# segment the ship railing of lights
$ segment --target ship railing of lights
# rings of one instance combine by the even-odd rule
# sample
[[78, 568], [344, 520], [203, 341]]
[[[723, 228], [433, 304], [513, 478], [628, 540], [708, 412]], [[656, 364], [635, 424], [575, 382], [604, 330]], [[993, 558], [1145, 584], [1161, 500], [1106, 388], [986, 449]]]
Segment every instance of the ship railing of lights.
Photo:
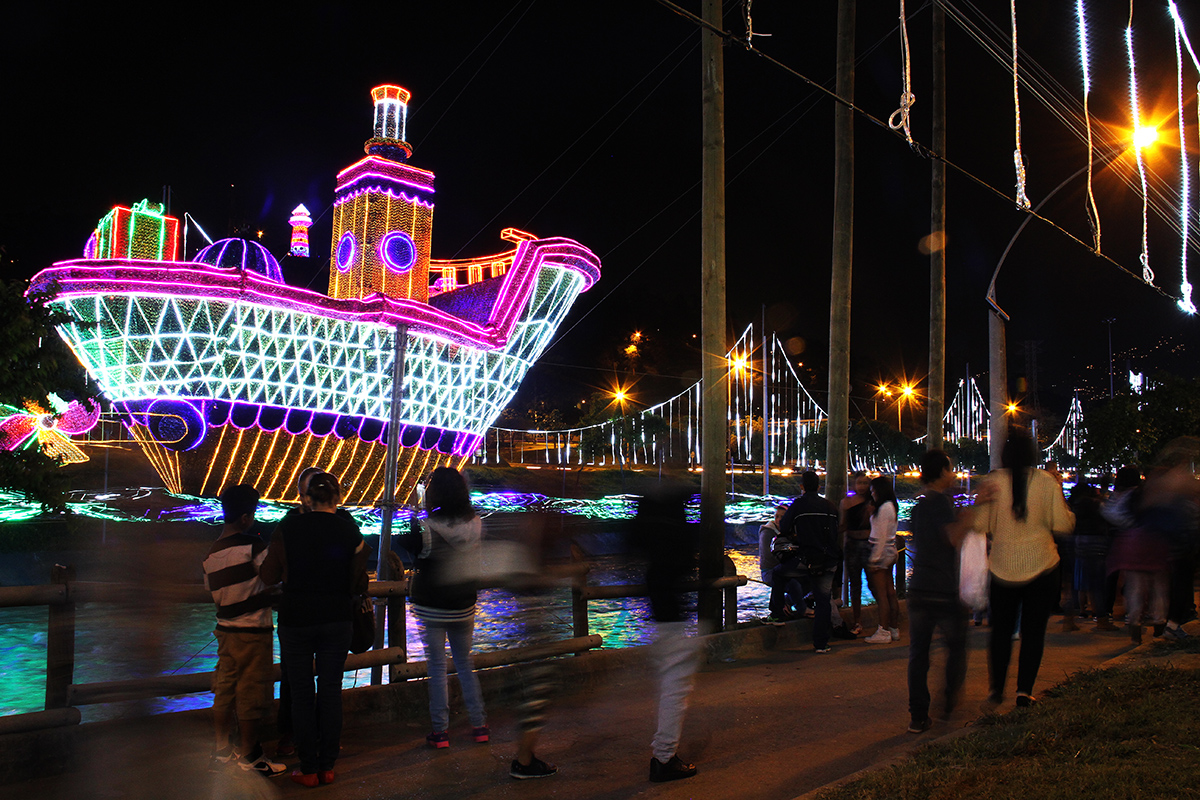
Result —
[[[210, 692], [214, 672], [167, 674], [132, 679], [78, 684], [74, 683], [76, 612], [77, 603], [150, 604], [212, 604], [212, 594], [201, 584], [179, 584], [149, 588], [145, 584], [75, 581], [73, 567], [54, 566], [50, 584], [0, 587], [0, 608], [48, 606], [46, 641], [46, 689], [44, 711], [0, 716], [0, 735], [75, 725], [82, 721], [78, 706]], [[550, 642], [512, 647], [475, 655], [476, 668], [498, 667], [584, 652], [602, 646], [601, 636], [589, 633], [589, 601], [648, 596], [645, 584], [609, 585], [588, 585], [589, 563], [578, 561], [548, 566], [542, 574], [520, 576], [521, 588], [569, 588], [571, 594], [573, 638]], [[428, 677], [427, 661], [408, 662], [406, 646], [385, 646], [379, 641], [376, 649], [346, 657], [345, 672], [387, 666], [391, 682]], [[408, 578], [394, 581], [370, 581], [367, 595], [375, 599], [378, 614], [387, 612], [387, 642], [406, 642]], [[684, 591], [719, 590], [723, 595], [725, 629], [731, 629], [737, 621], [737, 588], [748, 584], [746, 576], [738, 575], [731, 559], [724, 557], [724, 577], [686, 582], [679, 587]], [[272, 681], [280, 680], [279, 664], [274, 664]], [[483, 586], [479, 588], [506, 588], [501, 586]]]

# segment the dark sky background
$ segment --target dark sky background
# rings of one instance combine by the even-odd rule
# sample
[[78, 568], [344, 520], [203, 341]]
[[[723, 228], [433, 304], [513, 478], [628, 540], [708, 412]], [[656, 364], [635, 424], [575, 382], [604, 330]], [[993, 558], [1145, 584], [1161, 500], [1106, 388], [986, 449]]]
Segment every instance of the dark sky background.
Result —
[[[289, 282], [325, 288], [334, 174], [362, 156], [362, 142], [371, 135], [371, 86], [396, 82], [413, 92], [408, 129], [415, 165], [436, 172], [435, 259], [500, 251], [499, 231], [506, 225], [579, 240], [602, 257], [604, 278], [578, 302], [518, 399], [566, 407], [611, 382], [620, 347], [634, 329], [650, 336], [646, 365], [661, 374], [638, 385], [639, 402], [659, 402], [698, 378], [699, 287], [700, 35], [695, 25], [651, 0], [605, 4], [520, 0], [485, 2], [96, 6], [69, 13], [48, 4], [12, 4], [1, 13], [0, 86], [1, 142], [0, 240], [5, 278], [25, 278], [55, 261], [78, 257], [95, 223], [114, 204], [161, 198], [164, 183], [172, 187], [172, 214], [190, 213], [215, 237], [258, 228], [277, 257], [287, 252], [289, 211], [301, 201], [314, 213], [313, 260], [282, 260]], [[833, 195], [833, 102], [740, 45], [726, 50], [728, 312], [731, 336], [767, 312], [769, 326], [805, 347], [795, 354], [823, 403], [826, 377]], [[1026, 342], [1036, 343], [1040, 403], [1064, 414], [1071, 390], [1107, 391], [1108, 317], [1119, 367], [1194, 373], [1198, 324], [1157, 293], [1035, 219], [1015, 245], [998, 283], [999, 300], [1009, 313], [1010, 376], [1027, 373]], [[853, 395], [866, 399], [876, 380], [925, 375], [928, 349], [928, 258], [917, 247], [929, 230], [929, 163], [892, 132], [857, 117], [852, 365]], [[986, 286], [1003, 248], [1024, 217], [1012, 204], [953, 171], [949, 172], [947, 400], [967, 367], [982, 379], [987, 367]], [[1011, 75], [953, 22], [949, 23], [949, 158], [1011, 196], [1014, 182]], [[835, 1], [756, 0], [752, 10], [759, 48], [821, 84], [834, 86]], [[1135, 17], [1144, 113], [1163, 120], [1165, 144], [1151, 156], [1151, 166], [1178, 187], [1174, 46], [1165, 6], [1139, 1]], [[896, 2], [859, 2], [857, 103], [883, 120], [899, 105], [901, 62]], [[1072, 2], [1018, 2], [1020, 46], [1077, 98], [1081, 85]], [[1086, 162], [1086, 148], [1029, 93], [1022, 93], [1023, 141], [1033, 203]], [[1129, 124], [1123, 4], [1095, 2], [1093, 117], [1115, 126]], [[1140, 198], [1114, 176], [1135, 167], [1129, 157], [1096, 174], [1106, 254], [1135, 270], [1140, 246]], [[930, 5], [910, 0], [915, 138], [930, 145]], [[1150, 253], [1160, 287], [1177, 294], [1179, 237], [1157, 220], [1151, 227]], [[1042, 213], [1087, 241], [1081, 178], [1049, 202]], [[989, 0], [976, 7], [1008, 35], [1008, 2]], [[1195, 74], [1184, 81], [1192, 143], [1196, 135]], [[726, 27], [744, 33], [739, 3], [726, 3]]]

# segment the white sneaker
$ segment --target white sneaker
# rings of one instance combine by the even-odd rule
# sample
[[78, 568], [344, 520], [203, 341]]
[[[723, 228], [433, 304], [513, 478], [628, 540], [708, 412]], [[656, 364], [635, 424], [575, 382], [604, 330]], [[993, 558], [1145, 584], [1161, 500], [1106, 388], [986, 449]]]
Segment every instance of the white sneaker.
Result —
[[890, 643], [892, 640], [891, 634], [889, 630], [881, 627], [879, 627], [875, 633], [865, 639], [866, 643]]
[[889, 629], [890, 635], [892, 641], [898, 641], [900, 638], [900, 632], [898, 628], [894, 627]]

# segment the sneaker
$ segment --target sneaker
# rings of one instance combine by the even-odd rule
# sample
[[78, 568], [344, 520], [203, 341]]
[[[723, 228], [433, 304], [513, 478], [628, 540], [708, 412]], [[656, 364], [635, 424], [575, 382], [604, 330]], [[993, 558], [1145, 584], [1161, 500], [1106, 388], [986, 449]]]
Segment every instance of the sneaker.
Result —
[[480, 726], [478, 727], [473, 727], [472, 732], [473, 740], [477, 743], [487, 743], [490, 739], [490, 729], [486, 726]]
[[1027, 694], [1017, 694], [1015, 704], [1017, 708], [1030, 708], [1037, 704], [1037, 699]]
[[209, 764], [209, 771], [214, 772], [218, 772], [230, 766], [238, 760], [238, 755], [235, 748], [230, 746], [220, 749], [214, 749], [210, 757]]
[[919, 734], [929, 730], [932, 726], [932, 720], [927, 716], [920, 720], [913, 720], [907, 728], [907, 732], [911, 734]]
[[890, 643], [892, 640], [890, 630], [880, 627], [875, 633], [865, 639], [866, 643]]
[[1181, 627], [1177, 626], [1172, 628], [1169, 624], [1165, 629], [1164, 634], [1164, 639], [1183, 640], [1190, 638], [1189, 634]]
[[827, 644], [823, 646], [818, 646], [814, 645], [814, 652], [818, 654], [827, 654], [831, 652], [832, 648]]
[[515, 779], [527, 779], [548, 777], [557, 773], [558, 768], [541, 760], [534, 755], [528, 765], [521, 765], [518, 760], [514, 759], [511, 764], [510, 771], [510, 776]]
[[761, 619], [762, 623], [766, 625], [778, 627], [783, 626], [786, 620], [784, 618], [774, 615], [769, 615]]
[[856, 634], [844, 625], [833, 627], [831, 634], [833, 637], [846, 640], [853, 640], [857, 638]]
[[266, 757], [261, 745], [258, 745], [252, 753], [247, 756], [238, 759], [238, 764], [244, 772], [256, 772], [267, 777], [275, 777], [283, 774], [288, 770], [284, 764], [271, 761]]
[[663, 782], [688, 778], [694, 776], [697, 771], [693, 764], [686, 763], [674, 754], [665, 764], [653, 756], [650, 763], [649, 780], [653, 782]]
[[898, 641], [900, 638], [900, 632], [897, 626], [889, 629], [890, 636], [892, 641]]
[[329, 770], [323, 770], [318, 773], [319, 784], [324, 785], [331, 784], [335, 779], [335, 771], [331, 769]]
[[856, 623], [851, 629], [850, 627], [850, 632], [856, 636], [862, 634], [863, 630], [861, 624]]
[[449, 748], [448, 733], [444, 731], [439, 733], [435, 731], [427, 735], [426, 740], [429, 746], [436, 749]]

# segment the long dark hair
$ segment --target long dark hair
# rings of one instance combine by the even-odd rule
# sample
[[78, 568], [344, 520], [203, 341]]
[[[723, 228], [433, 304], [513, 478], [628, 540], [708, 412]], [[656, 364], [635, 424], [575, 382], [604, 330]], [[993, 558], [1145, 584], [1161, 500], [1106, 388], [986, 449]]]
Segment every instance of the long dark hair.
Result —
[[457, 470], [447, 467], [440, 467], [433, 471], [424, 495], [425, 507], [430, 517], [454, 520], [469, 520], [475, 516], [475, 511], [471, 503], [469, 488], [463, 475]]
[[1015, 519], [1024, 520], [1027, 513], [1028, 487], [1030, 472], [1036, 460], [1032, 439], [1021, 433], [1015, 432], [1010, 435], [1003, 448], [1001, 456], [1002, 467], [1009, 470], [1011, 482], [1012, 506], [1012, 513]]
[[335, 503], [340, 499], [341, 489], [338, 479], [330, 473], [319, 471], [308, 480], [307, 496], [315, 503], [326, 505], [330, 503]]
[[871, 480], [871, 493], [876, 505], [876, 509], [871, 516], [876, 516], [880, 508], [888, 502], [892, 503], [898, 515], [898, 505], [893, 487], [891, 482], [886, 476], [879, 476]]

